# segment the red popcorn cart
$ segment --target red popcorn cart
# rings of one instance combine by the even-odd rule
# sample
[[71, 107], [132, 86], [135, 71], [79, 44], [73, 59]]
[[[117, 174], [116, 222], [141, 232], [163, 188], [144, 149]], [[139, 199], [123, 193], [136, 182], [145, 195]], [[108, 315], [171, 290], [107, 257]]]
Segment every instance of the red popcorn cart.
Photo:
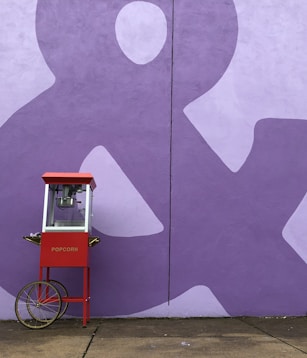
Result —
[[[89, 249], [101, 241], [97, 236], [91, 236], [91, 225], [93, 192], [96, 186], [93, 176], [89, 173], [58, 173], [48, 172], [42, 176], [45, 186], [42, 232], [23, 238], [40, 246], [40, 256], [39, 279], [24, 286], [17, 295], [15, 303], [15, 313], [20, 323], [29, 328], [36, 329], [45, 328], [64, 315], [70, 302], [78, 302], [83, 304], [83, 327], [86, 327], [90, 317], [90, 280]], [[69, 296], [67, 289], [62, 283], [51, 279], [51, 268], [82, 268], [83, 276], [83, 290], [82, 295], [75, 297]]]

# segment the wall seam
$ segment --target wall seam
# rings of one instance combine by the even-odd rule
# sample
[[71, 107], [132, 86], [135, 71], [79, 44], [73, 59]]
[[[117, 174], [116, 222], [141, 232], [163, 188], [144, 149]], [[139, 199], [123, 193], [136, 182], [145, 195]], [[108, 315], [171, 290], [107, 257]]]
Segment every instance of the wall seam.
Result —
[[174, 72], [174, 28], [175, 16], [174, 18], [175, 10], [175, 0], [172, 0], [172, 5], [171, 40], [171, 77], [170, 79], [171, 83], [170, 92], [171, 90], [170, 97], [170, 132], [169, 153], [170, 157], [169, 164], [169, 173], [170, 177], [169, 184], [169, 235], [168, 240], [169, 238], [168, 249], [168, 263], [169, 267], [168, 272], [168, 305], [170, 304], [171, 288], [171, 251], [172, 229], [172, 164], [173, 128], [173, 94], [174, 90], [173, 86]]

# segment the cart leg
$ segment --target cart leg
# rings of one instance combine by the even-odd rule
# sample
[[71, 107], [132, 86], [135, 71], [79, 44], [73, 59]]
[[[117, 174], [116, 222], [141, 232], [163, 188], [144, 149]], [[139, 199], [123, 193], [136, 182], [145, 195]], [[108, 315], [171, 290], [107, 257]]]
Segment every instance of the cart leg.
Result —
[[89, 272], [88, 267], [84, 267], [83, 272], [83, 326], [84, 328], [87, 326], [88, 316], [89, 295]]
[[48, 267], [40, 266], [39, 273], [39, 281], [44, 281], [44, 269], [46, 269], [46, 277], [45, 281], [49, 282], [50, 280], [50, 267]]
[[90, 320], [90, 298], [91, 300], [90, 293], [90, 270], [89, 266], [87, 270], [88, 286], [88, 292], [87, 309], [87, 319], [89, 323]]
[[42, 281], [43, 279], [43, 268], [44, 267], [40, 266], [39, 273], [39, 281]]
[[47, 267], [46, 270], [46, 281], [49, 282], [50, 280], [50, 267]]

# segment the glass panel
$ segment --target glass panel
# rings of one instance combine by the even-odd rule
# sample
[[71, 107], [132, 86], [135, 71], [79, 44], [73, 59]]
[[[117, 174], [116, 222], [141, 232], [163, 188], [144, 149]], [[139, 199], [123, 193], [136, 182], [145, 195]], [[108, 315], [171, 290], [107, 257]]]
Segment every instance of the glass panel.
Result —
[[53, 184], [49, 186], [48, 210], [47, 215], [47, 226], [50, 227], [51, 226], [57, 228], [59, 232], [61, 227], [84, 227], [85, 223], [86, 194], [85, 196], [86, 185], [71, 185]]

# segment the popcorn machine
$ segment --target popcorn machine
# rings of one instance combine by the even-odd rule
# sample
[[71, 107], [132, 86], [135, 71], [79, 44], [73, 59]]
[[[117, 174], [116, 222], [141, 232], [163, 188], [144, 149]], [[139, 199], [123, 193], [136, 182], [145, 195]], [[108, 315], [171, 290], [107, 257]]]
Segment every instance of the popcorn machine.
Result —
[[[45, 328], [61, 317], [66, 311], [69, 303], [78, 302], [83, 304], [83, 324], [85, 328], [90, 316], [90, 281], [89, 248], [99, 243], [100, 239], [91, 235], [91, 226], [93, 191], [96, 186], [93, 176], [89, 173], [61, 173], [47, 172], [42, 177], [45, 183], [45, 189], [43, 215], [42, 232], [23, 237], [28, 241], [40, 246], [39, 279], [24, 286], [17, 295], [15, 303], [15, 313], [20, 323], [29, 328], [36, 329]], [[51, 268], [66, 268], [68, 267], [79, 267], [83, 269], [83, 292], [81, 296], [75, 297], [69, 296], [66, 287], [59, 282], [51, 279]]]

